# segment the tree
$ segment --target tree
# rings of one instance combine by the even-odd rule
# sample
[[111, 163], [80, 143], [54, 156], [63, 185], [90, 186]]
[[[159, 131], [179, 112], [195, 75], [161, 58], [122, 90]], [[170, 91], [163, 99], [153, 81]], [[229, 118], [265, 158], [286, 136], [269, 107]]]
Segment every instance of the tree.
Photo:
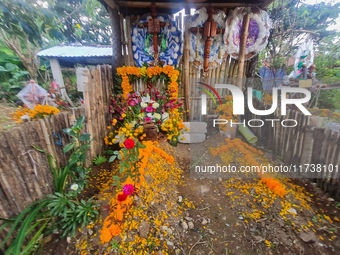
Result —
[[299, 0], [277, 0], [271, 4], [268, 11], [270, 16], [273, 21], [273, 27], [269, 39], [266, 54], [274, 68], [284, 68], [287, 57], [291, 57], [296, 49], [305, 38], [310, 35], [316, 44], [327, 36], [336, 34], [336, 31], [330, 31], [326, 29], [331, 25], [334, 24], [340, 13], [340, 3], [335, 4], [327, 3], [322, 3], [311, 5], [303, 3]]
[[339, 47], [340, 43], [340, 35], [331, 35], [324, 38], [320, 41], [317, 49], [317, 53], [315, 57], [314, 62], [317, 68], [316, 74], [318, 79], [327, 84], [332, 83], [340, 83], [340, 51]]
[[0, 32], [1, 36], [0, 39], [4, 42], [7, 47], [16, 53], [29, 73], [32, 79], [36, 79], [39, 66], [39, 60], [36, 55], [43, 43], [43, 35], [49, 36], [51, 38], [63, 39], [63, 36], [60, 32], [55, 15], [47, 9], [31, 3], [27, 3], [21, 0], [2, 0], [0, 4], [0, 19], [4, 21], [0, 23]]
[[64, 35], [69, 43], [74, 43], [78, 42], [82, 44], [93, 44], [110, 45], [112, 40], [111, 35], [111, 26], [109, 14], [103, 6], [96, 0], [59, 0], [54, 3], [51, 8], [60, 18], [63, 24]]

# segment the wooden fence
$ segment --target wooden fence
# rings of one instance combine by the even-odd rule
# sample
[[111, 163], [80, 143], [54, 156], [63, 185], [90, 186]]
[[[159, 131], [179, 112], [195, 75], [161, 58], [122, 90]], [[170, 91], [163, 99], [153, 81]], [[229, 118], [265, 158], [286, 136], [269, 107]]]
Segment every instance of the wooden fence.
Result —
[[[105, 149], [104, 138], [110, 130], [106, 127], [110, 125], [110, 117], [109, 108], [110, 100], [109, 93], [111, 92], [113, 84], [111, 67], [104, 65], [84, 70], [87, 78], [84, 83], [84, 105], [76, 108], [72, 108], [70, 112], [63, 112], [56, 114], [51, 117], [25, 123], [9, 131], [4, 131], [0, 132], [0, 218], [10, 218], [20, 213], [29, 205], [33, 202], [44, 198], [49, 194], [54, 193], [54, 184], [53, 177], [48, 162], [46, 154], [39, 152], [32, 147], [32, 145], [36, 146], [48, 152], [55, 157], [59, 165], [63, 166], [66, 164], [71, 152], [63, 154], [63, 146], [70, 142], [70, 137], [66, 134], [62, 132], [63, 129], [71, 127], [79, 117], [85, 115], [85, 126], [83, 131], [90, 133], [94, 140], [89, 151], [86, 163], [89, 166], [95, 157], [103, 154]], [[0, 244], [4, 238], [6, 231], [0, 231]]]
[[[340, 136], [339, 132], [335, 132], [330, 129], [318, 128], [310, 125], [310, 117], [298, 111], [292, 110], [287, 110], [287, 116], [282, 116], [279, 108], [272, 114], [268, 116], [259, 116], [252, 114], [247, 107], [245, 117], [246, 123], [251, 119], [261, 119], [265, 124], [261, 127], [249, 127], [252, 131], [259, 139], [266, 149], [272, 150], [273, 153], [281, 158], [286, 164], [290, 164], [298, 166], [306, 164], [320, 164], [322, 167], [322, 171], [316, 175], [312, 173], [312, 180], [316, 182], [318, 187], [329, 194], [337, 200], [340, 195]], [[260, 110], [269, 109], [272, 105], [266, 105], [253, 96], [253, 102], [254, 108]], [[298, 123], [295, 127], [282, 127], [281, 122], [289, 119], [294, 120]], [[333, 172], [324, 171], [324, 167], [330, 164], [334, 166]], [[290, 126], [294, 125], [294, 121], [285, 121], [284, 124]], [[266, 119], [277, 119], [272, 127], [272, 121], [266, 121]], [[260, 121], [250, 123], [253, 125], [260, 125]], [[337, 166], [338, 170], [334, 167]]]

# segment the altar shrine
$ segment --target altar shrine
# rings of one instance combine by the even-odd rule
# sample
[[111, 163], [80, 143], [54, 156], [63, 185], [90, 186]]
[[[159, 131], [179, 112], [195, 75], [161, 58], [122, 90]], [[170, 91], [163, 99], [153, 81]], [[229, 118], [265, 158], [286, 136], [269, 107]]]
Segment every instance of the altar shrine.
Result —
[[[146, 68], [152, 68], [157, 71], [150, 72], [145, 76], [137, 74], [135, 78], [129, 80], [129, 86], [125, 85], [127, 78], [122, 77], [126, 94], [136, 92], [151, 95], [166, 90], [170, 80], [165, 79], [165, 75], [155, 67], [173, 66], [179, 72], [176, 81], [178, 88], [176, 92], [178, 99], [183, 100], [183, 110], [181, 114], [184, 121], [204, 120], [201, 111], [201, 94], [208, 94], [208, 115], [214, 114], [213, 110], [217, 97], [209, 88], [205, 89], [198, 82], [214, 87], [218, 83], [230, 83], [244, 90], [245, 86], [245, 78], [254, 77], [254, 70], [257, 65], [258, 55], [267, 45], [270, 29], [272, 24], [266, 9], [272, 1], [263, 0], [251, 1], [204, 1], [200, 2], [184, 1], [158, 1], [154, 2], [136, 1], [124, 1], [102, 0], [102, 4], [108, 9], [112, 21], [113, 37], [113, 72], [117, 72], [118, 68], [125, 67], [129, 69], [137, 67], [145, 72]], [[220, 96], [224, 98], [227, 94], [227, 90], [219, 90]]]

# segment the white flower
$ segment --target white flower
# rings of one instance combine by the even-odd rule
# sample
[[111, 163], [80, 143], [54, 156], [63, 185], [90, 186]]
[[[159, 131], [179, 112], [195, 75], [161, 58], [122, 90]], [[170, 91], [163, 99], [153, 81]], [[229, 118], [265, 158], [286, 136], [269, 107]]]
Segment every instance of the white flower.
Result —
[[78, 190], [78, 185], [76, 184], [72, 184], [70, 188], [70, 189], [75, 191]]
[[133, 121], [129, 123], [133, 128], [136, 124], [136, 121]]
[[141, 107], [146, 108], [148, 105], [146, 102], [141, 102]]
[[158, 113], [154, 113], [153, 117], [154, 115], [154, 118], [159, 119], [161, 118], [161, 115]]
[[148, 113], [146, 114], [148, 118], [149, 117], [152, 118], [153, 117], [152, 113]]
[[152, 106], [152, 108], [157, 109], [159, 106], [160, 105], [156, 102], [154, 102]]
[[116, 144], [117, 143], [124, 143], [125, 139], [125, 134], [121, 135], [123, 136], [117, 135], [115, 136], [115, 140], [116, 139], [114, 143]]

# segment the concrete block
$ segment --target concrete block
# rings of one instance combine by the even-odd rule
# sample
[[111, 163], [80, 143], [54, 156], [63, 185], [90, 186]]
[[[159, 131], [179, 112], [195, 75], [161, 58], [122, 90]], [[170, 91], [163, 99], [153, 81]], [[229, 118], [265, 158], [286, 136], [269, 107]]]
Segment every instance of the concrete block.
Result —
[[[207, 123], [205, 122], [183, 122], [183, 123], [185, 126], [184, 133], [207, 133]], [[186, 129], [189, 129], [189, 131], [186, 131]]]
[[[207, 136], [203, 133], [185, 133], [181, 135], [180, 135], [178, 139], [180, 140], [177, 140], [181, 143], [200, 143], [205, 141], [206, 137]], [[185, 138], [183, 141], [182, 138]]]

